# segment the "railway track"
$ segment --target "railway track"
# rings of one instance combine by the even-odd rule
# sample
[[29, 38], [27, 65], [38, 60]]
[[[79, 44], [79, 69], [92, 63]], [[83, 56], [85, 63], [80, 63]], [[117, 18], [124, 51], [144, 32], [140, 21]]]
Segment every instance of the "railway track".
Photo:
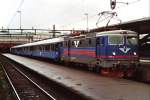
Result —
[[53, 82], [42, 76], [37, 74], [37, 73], [32, 71], [28, 69], [23, 66], [11, 61], [3, 56], [0, 56], [0, 63], [3, 67], [5, 73], [11, 85], [18, 100], [80, 100], [78, 99], [83, 100], [86, 98], [83, 96], [81, 96], [73, 91], [72, 91], [69, 89], [67, 89]]
[[5, 74], [6, 74], [9, 81], [11, 85], [12, 86], [15, 93], [18, 99], [19, 100], [55, 100], [55, 98], [50, 94], [45, 91], [37, 84], [31, 79], [27, 76], [21, 71], [16, 67], [10, 63], [8, 62], [2, 62], [2, 65], [4, 69]]

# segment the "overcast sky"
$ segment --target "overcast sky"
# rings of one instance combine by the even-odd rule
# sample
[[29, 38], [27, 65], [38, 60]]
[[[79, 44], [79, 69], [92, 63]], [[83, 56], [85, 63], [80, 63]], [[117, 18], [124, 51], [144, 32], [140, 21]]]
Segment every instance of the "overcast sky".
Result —
[[[57, 29], [86, 29], [86, 17], [85, 13], [88, 13], [89, 17], [89, 29], [96, 28], [96, 23], [98, 19], [97, 15], [99, 12], [111, 10], [110, 7], [110, 0], [0, 0], [0, 27], [19, 28], [19, 13], [17, 13], [18, 8], [21, 2], [22, 2], [21, 10], [22, 14], [22, 28], [31, 28], [32, 26], [36, 28], [52, 28], [52, 25], [55, 24]], [[129, 5], [122, 4], [117, 2], [117, 6], [115, 10], [113, 10], [117, 12], [118, 16], [123, 22], [150, 16], [150, 0], [116, 0], [119, 2], [129, 2]]]

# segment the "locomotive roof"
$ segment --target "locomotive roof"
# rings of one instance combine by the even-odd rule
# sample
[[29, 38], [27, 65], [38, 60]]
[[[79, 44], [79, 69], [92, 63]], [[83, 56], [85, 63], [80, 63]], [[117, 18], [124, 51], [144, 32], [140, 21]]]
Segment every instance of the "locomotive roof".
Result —
[[71, 39], [76, 39], [81, 38], [79, 39], [83, 38], [94, 37], [102, 36], [111, 35], [124, 35], [122, 34], [128, 35], [135, 36], [138, 34], [136, 32], [128, 30], [110, 30], [112, 31], [107, 31], [99, 32], [89, 33], [77, 36], [69, 37]]
[[58, 37], [60, 38], [55, 38], [44, 40], [39, 41], [25, 44], [12, 47], [13, 48], [23, 47], [32, 46], [41, 45], [45, 45], [51, 43], [55, 43], [64, 41], [64, 37]]
[[127, 30], [114, 30], [110, 31], [98, 32], [97, 31], [96, 36], [100, 36], [111, 35], [124, 35], [122, 34], [131, 35], [137, 35], [137, 33], [133, 31]]
[[[109, 31], [97, 32], [93, 34], [94, 33], [86, 34], [87, 37], [91, 37], [92, 35], [92, 37], [96, 35], [96, 38], [98, 36], [113, 35], [124, 35], [122, 34], [131, 35], [133, 36], [134, 34], [134, 36], [138, 34], [137, 33], [133, 31], [127, 30], [111, 30], [113, 31]], [[13, 48], [23, 47], [32, 46], [40, 45], [44, 45], [52, 43], [63, 42], [61, 41], [68, 40], [63, 38], [65, 37], [57, 37], [59, 38], [55, 38], [44, 40], [39, 41], [25, 44], [12, 47]], [[74, 36], [72, 39], [75, 38]]]

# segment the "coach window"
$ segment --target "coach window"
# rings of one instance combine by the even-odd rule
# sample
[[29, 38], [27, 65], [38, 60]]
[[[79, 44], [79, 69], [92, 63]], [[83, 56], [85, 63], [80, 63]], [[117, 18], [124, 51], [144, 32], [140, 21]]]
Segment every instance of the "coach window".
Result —
[[31, 47], [27, 47], [29, 48], [29, 51], [31, 51]]
[[51, 49], [51, 45], [49, 43], [48, 48], [49, 46], [49, 52]]
[[72, 41], [72, 48], [74, 45], [74, 41]]
[[46, 51], [46, 45], [41, 46], [43, 47], [43, 51]]
[[27, 47], [27, 51], [29, 51], [29, 47]]
[[51, 51], [51, 44], [47, 45], [49, 46], [49, 51]]
[[45, 45], [45, 50], [48, 51], [49, 51], [49, 45]]
[[35, 51], [35, 46], [32, 46], [32, 50]]
[[31, 51], [33, 51], [33, 47], [31, 45], [30, 50]]
[[44, 51], [44, 46], [39, 46], [41, 47], [41, 51]]
[[58, 45], [58, 47], [62, 47], [63, 46], [62, 42], [57, 43]]
[[56, 50], [55, 49], [55, 44], [52, 44], [52, 51]]
[[37, 50], [38, 50], [42, 51], [43, 47], [41, 46], [37, 46]]
[[45, 45], [45, 51], [49, 50], [48, 49], [48, 45]]
[[59, 46], [59, 44], [57, 42], [55, 45], [55, 50], [58, 50]]
[[53, 44], [53, 49], [55, 52], [56, 48], [56, 44]]
[[42, 50], [42, 47], [40, 46], [35, 46], [35, 49], [38, 50]]
[[43, 46], [37, 46], [41, 52], [42, 50], [43, 52]]
[[63, 47], [63, 42], [59, 42], [58, 45], [59, 47]]
[[92, 44], [91, 37], [89, 40], [89, 45], [91, 45]]
[[26, 47], [25, 48], [24, 46], [23, 51], [26, 52]]
[[52, 45], [52, 51], [56, 50], [55, 49], [55, 45], [53, 43]]
[[58, 50], [58, 44], [56, 42], [55, 46], [55, 50]]
[[50, 51], [50, 45], [51, 44], [47, 45], [47, 50]]
[[65, 45], [67, 48], [67, 41], [65, 41]]
[[53, 44], [53, 51], [55, 51], [55, 44]]
[[45, 51], [45, 45], [40, 46], [42, 47], [42, 51]]
[[55, 51], [56, 47], [54, 43], [53, 46], [53, 51]]
[[28, 50], [27, 46], [26, 48], [25, 46], [24, 51], [27, 52]]
[[49, 50], [51, 50], [51, 43], [49, 46]]
[[47, 51], [47, 47], [49, 47], [47, 45], [43, 45], [44, 49], [44, 51]]
[[36, 51], [36, 46], [33, 46], [33, 50]]
[[53, 52], [53, 44], [51, 44], [51, 49]]
[[52, 45], [50, 43], [49, 48], [51, 52], [52, 49]]

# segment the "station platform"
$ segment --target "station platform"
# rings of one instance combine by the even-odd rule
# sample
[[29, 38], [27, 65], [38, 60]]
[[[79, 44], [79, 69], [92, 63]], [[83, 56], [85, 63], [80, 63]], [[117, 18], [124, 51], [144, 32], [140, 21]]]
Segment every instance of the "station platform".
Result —
[[142, 67], [141, 72], [140, 74], [142, 75], [140, 75], [141, 81], [145, 82], [150, 83], [150, 59], [149, 58], [147, 59], [142, 58], [141, 60], [140, 58], [140, 63]]
[[150, 63], [150, 60], [141, 59], [140, 62], [143, 63]]
[[87, 96], [89, 99], [89, 100], [93, 99], [94, 100], [150, 100], [150, 85], [129, 80], [113, 78], [109, 78], [98, 75], [85, 71], [71, 68], [59, 65], [52, 64], [50, 63], [37, 60], [31, 58], [25, 57], [9, 54], [2, 54], [5, 56], [25, 66], [50, 79], [51, 80], [56, 81], [56, 82], [61, 84], [68, 88], [70, 88], [74, 90], [83, 95]]

